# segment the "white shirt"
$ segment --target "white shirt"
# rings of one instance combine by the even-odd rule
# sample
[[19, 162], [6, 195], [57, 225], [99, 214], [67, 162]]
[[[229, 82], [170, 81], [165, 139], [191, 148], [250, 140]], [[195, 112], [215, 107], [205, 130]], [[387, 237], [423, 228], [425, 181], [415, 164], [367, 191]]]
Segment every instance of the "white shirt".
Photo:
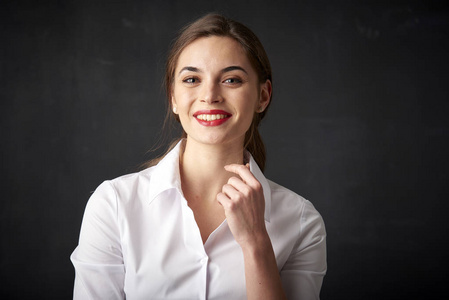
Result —
[[[87, 203], [80, 234], [79, 244], [70, 257], [76, 272], [73, 299], [224, 299], [246, 299], [245, 275], [242, 250], [234, 239], [225, 220], [208, 238], [204, 244], [192, 211], [182, 193], [179, 170], [179, 143], [158, 165], [136, 173], [124, 176], [102, 183], [93, 194]], [[250, 170], [262, 185], [265, 199], [265, 217], [266, 227], [272, 243], [283, 286], [288, 299], [319, 299], [319, 293], [326, 270], [326, 235], [323, 220], [310, 202], [290, 191], [266, 179], [252, 157], [250, 157]]]

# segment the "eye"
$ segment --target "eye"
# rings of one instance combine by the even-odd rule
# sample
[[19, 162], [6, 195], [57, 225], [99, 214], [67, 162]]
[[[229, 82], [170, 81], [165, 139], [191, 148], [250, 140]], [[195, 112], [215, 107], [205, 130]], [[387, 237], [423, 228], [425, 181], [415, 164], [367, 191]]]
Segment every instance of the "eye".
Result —
[[238, 78], [229, 78], [225, 80], [224, 83], [229, 84], [238, 84], [242, 83], [242, 80]]
[[188, 77], [182, 80], [184, 83], [191, 84], [195, 84], [199, 82], [199, 79], [195, 77]]

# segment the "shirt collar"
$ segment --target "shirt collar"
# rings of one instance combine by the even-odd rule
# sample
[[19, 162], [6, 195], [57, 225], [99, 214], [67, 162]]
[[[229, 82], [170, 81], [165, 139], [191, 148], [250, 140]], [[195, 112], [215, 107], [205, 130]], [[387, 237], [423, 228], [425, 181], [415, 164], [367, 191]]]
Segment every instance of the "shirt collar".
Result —
[[262, 185], [265, 202], [265, 213], [264, 215], [265, 221], [270, 222], [271, 204], [271, 191], [270, 186], [268, 181], [260, 169], [256, 162], [252, 156], [249, 152], [246, 152], [246, 155], [249, 155], [249, 160], [250, 170], [256, 178], [260, 183]]
[[[149, 188], [149, 203], [152, 203], [157, 197], [157, 196], [166, 191], [171, 189], [175, 189], [182, 195], [179, 165], [179, 157], [182, 141], [180, 141], [157, 165], [153, 167], [154, 169], [153, 174], [152, 172]], [[259, 182], [261, 183], [265, 200], [265, 212], [264, 217], [267, 222], [270, 222], [271, 202], [271, 190], [268, 181], [265, 177], [257, 164], [251, 154], [247, 151], [246, 155], [249, 156], [249, 160], [250, 170]]]

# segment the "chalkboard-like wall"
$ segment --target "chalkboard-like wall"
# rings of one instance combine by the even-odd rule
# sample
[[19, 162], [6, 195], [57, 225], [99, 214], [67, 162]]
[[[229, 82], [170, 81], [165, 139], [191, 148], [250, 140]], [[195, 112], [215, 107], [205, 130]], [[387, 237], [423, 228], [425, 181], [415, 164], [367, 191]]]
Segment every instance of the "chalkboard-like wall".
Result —
[[328, 271], [321, 293], [322, 299], [384, 299], [437, 298], [445, 292], [448, 247], [449, 153], [449, 12], [443, 1], [150, 1], [2, 1], [0, 5], [0, 110], [2, 161], [0, 215], [0, 295], [2, 299], [70, 299], [75, 275], [68, 257], [76, 246], [84, 208], [90, 194], [102, 181], [137, 170], [139, 165], [162, 151], [148, 152], [159, 140], [166, 101], [161, 86], [166, 51], [179, 28], [207, 12], [219, 12], [245, 23], [259, 35], [270, 57], [274, 73], [274, 99], [261, 128], [268, 151], [267, 177], [291, 189], [310, 200], [323, 215], [328, 233]]

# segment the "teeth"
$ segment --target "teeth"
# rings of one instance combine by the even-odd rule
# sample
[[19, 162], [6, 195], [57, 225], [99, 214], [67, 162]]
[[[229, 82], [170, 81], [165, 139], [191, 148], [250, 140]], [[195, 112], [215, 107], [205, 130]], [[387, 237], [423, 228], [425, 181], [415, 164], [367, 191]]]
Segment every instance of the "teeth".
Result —
[[223, 119], [228, 116], [221, 114], [212, 114], [214, 115], [208, 114], [200, 114], [202, 115], [197, 115], [196, 118], [201, 120], [210, 121], [221, 119]]

